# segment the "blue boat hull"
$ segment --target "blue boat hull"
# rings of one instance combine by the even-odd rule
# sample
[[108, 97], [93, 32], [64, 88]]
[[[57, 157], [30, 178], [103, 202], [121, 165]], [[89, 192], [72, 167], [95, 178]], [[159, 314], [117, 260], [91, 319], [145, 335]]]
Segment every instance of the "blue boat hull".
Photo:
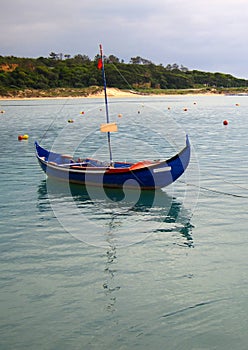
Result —
[[88, 164], [85, 166], [80, 163], [71, 163], [68, 159], [66, 160], [59, 154], [47, 151], [36, 143], [36, 155], [42, 169], [48, 176], [73, 183], [96, 186], [100, 186], [112, 188], [120, 188], [124, 187], [129, 188], [154, 189], [166, 187], [178, 179], [185, 172], [190, 160], [190, 145], [188, 137], [186, 137], [186, 146], [182, 151], [173, 157], [165, 161], [153, 162], [148, 162], [146, 161], [133, 164], [129, 163], [117, 163], [112, 167], [95, 164], [93, 166]]

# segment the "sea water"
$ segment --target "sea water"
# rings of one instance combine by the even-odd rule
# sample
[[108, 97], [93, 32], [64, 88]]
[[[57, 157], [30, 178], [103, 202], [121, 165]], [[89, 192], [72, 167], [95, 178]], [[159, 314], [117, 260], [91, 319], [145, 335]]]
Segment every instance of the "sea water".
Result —
[[[109, 106], [111, 119], [119, 124], [119, 132], [112, 135], [112, 152], [115, 160], [136, 161], [140, 159], [161, 159], [171, 157], [185, 146], [185, 134], [189, 135], [192, 147], [191, 163], [184, 176], [171, 186], [155, 193], [151, 192], [104, 190], [60, 183], [51, 178], [47, 181], [35, 158], [34, 141], [38, 140], [42, 146], [78, 157], [90, 156], [108, 160], [107, 137], [99, 132], [99, 125], [104, 122], [104, 108], [101, 99], [90, 99], [1, 101], [1, 109], [6, 112], [1, 114], [0, 190], [1, 206], [0, 257], [1, 261], [0, 290], [0, 348], [5, 349], [182, 349], [247, 349], [248, 306], [247, 233], [248, 187], [248, 96], [162, 96], [156, 97], [135, 97], [128, 99], [111, 99]], [[17, 141], [20, 134], [29, 134], [29, 140]], [[228, 120], [228, 126], [223, 126], [223, 120]]]

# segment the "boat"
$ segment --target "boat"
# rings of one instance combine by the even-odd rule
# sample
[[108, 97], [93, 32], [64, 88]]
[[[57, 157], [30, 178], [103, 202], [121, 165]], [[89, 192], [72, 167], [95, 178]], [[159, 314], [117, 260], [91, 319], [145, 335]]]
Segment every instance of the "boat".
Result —
[[66, 155], [50, 151], [44, 148], [35, 140], [36, 155], [39, 164], [47, 176], [72, 183], [110, 188], [138, 188], [146, 190], [156, 189], [165, 187], [176, 181], [185, 171], [188, 166], [190, 159], [190, 143], [188, 135], [186, 135], [185, 147], [177, 154], [166, 160], [143, 160], [135, 162], [129, 162], [113, 161], [111, 145], [111, 132], [117, 132], [118, 128], [116, 123], [111, 123], [109, 117], [106, 80], [104, 66], [104, 61], [102, 45], [100, 45], [100, 57], [98, 63], [98, 67], [102, 72], [105, 105], [106, 123], [101, 125], [100, 130], [107, 134], [107, 138], [109, 153], [109, 160], [108, 162], [90, 158], [88, 157], [76, 160], [71, 156]]

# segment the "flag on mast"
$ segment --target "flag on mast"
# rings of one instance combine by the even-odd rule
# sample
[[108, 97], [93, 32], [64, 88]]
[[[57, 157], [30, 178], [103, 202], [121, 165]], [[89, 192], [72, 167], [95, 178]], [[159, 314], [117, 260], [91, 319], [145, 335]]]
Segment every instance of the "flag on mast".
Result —
[[102, 69], [103, 65], [103, 64], [101, 57], [98, 61], [97, 67], [98, 69]]

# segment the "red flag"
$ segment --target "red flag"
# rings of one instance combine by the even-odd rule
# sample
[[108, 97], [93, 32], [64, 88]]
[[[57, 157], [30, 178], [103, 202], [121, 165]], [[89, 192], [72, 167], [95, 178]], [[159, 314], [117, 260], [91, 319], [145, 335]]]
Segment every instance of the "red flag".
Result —
[[102, 69], [103, 65], [103, 64], [101, 57], [98, 61], [97, 67], [98, 69]]

